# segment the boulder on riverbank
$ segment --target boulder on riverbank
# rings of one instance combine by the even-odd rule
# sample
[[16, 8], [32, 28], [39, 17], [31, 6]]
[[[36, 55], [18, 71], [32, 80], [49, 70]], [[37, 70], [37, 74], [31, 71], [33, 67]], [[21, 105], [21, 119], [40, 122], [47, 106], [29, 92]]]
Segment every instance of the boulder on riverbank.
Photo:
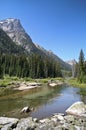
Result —
[[76, 102], [72, 105], [66, 110], [66, 113], [69, 114], [80, 116], [82, 116], [86, 117], [86, 106], [83, 102], [77, 101], [79, 102]]
[[[0, 130], [85, 130], [86, 128], [86, 118], [80, 117], [80, 118], [76, 116], [71, 115], [67, 115], [65, 116], [62, 114], [56, 114], [52, 116], [44, 119], [38, 120], [36, 118], [34, 119], [31, 117], [25, 118], [19, 119], [21, 120], [13, 118], [1, 117], [0, 124]], [[5, 121], [3, 124], [3, 120]]]
[[9, 128], [15, 128], [19, 120], [20, 119], [15, 118], [1, 117], [0, 118], [0, 130], [12, 130]]

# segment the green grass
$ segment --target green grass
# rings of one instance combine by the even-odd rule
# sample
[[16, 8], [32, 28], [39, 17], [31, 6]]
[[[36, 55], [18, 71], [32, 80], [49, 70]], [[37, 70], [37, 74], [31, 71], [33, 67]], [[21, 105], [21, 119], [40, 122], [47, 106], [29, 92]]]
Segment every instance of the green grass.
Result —
[[78, 78], [74, 78], [67, 80], [68, 83], [76, 87], [83, 88], [81, 87], [86, 88], [86, 83], [79, 83], [77, 79]]
[[24, 79], [23, 78], [19, 78], [15, 76], [16, 77], [11, 77], [7, 75], [6, 76], [5, 75], [3, 79], [0, 79], [0, 87], [8, 87], [9, 85], [9, 88], [12, 82], [19, 82], [20, 81], [21, 82], [22, 81], [23, 83]]
[[11, 77], [7, 75], [6, 76], [5, 75], [3, 79], [0, 79], [0, 87], [5, 87], [10, 86], [11, 83], [15, 81], [18, 82], [24, 82], [22, 81], [29, 82], [27, 81], [31, 82], [35, 82], [44, 83], [48, 83], [49, 80], [53, 80], [54, 81], [59, 80], [60, 81], [64, 81], [64, 79], [59, 77], [60, 78], [47, 78], [39, 79], [41, 78], [37, 79], [33, 79], [29, 77], [21, 78], [19, 78], [15, 76], [16, 77]]
[[76, 78], [73, 78], [66, 81], [71, 85], [75, 87], [79, 87], [80, 89], [79, 95], [80, 94], [84, 96], [86, 95], [86, 84], [84, 83], [79, 83]]
[[81, 88], [79, 94], [84, 95], [82, 96], [86, 96], [86, 88], [82, 88], [82, 90]]
[[37, 80], [41, 83], [48, 83], [50, 80], [55, 81], [59, 80], [60, 81], [64, 82], [64, 78], [57, 77], [59, 78], [47, 78], [39, 79]]

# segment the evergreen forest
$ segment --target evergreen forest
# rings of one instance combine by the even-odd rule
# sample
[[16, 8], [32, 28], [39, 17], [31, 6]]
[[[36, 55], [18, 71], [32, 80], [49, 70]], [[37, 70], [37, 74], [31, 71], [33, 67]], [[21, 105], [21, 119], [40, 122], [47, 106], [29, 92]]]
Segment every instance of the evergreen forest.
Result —
[[36, 78], [40, 78], [55, 77], [59, 77], [59, 76], [61, 77], [62, 76], [60, 64], [54, 60], [53, 59], [43, 58], [39, 55], [33, 54], [28, 56], [24, 55], [5, 54], [1, 53], [0, 56], [0, 78], [3, 78], [4, 75], [15, 76], [19, 77], [20, 78], [27, 77]]
[[80, 61], [76, 62], [75, 67], [75, 76], [78, 80], [78, 82], [82, 83], [86, 83], [86, 63], [83, 50], [81, 49], [79, 56], [79, 60]]

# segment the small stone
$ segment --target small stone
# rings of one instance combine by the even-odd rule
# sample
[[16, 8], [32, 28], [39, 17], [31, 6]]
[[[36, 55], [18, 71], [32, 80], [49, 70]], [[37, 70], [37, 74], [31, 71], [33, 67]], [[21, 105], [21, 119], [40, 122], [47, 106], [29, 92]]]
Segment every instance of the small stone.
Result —
[[38, 119], [37, 118], [33, 118], [34, 123], [35, 122], [38, 122]]
[[56, 123], [57, 122], [57, 118], [53, 117], [52, 116], [51, 121], [54, 121]]
[[58, 115], [58, 120], [62, 121], [63, 119], [64, 121], [64, 117], [60, 115]]
[[69, 123], [73, 123], [75, 121], [74, 116], [70, 115], [68, 115], [63, 118]]

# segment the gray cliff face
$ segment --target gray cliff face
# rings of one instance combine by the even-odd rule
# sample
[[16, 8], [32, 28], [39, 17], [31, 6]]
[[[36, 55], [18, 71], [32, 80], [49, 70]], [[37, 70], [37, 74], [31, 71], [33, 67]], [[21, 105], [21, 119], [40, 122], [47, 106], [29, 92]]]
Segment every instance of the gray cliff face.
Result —
[[32, 41], [30, 37], [25, 31], [20, 22], [20, 20], [16, 19], [8, 18], [10, 19], [2, 20], [0, 22], [0, 28], [4, 30], [7, 34], [15, 43], [24, 47], [24, 49], [25, 49], [29, 52], [30, 52], [36, 49], [36, 48]]
[[27, 53], [28, 52], [30, 54], [32, 53], [41, 55], [44, 59], [46, 57], [50, 59], [51, 58], [55, 59], [57, 61], [61, 64], [61, 67], [67, 70], [70, 70], [71, 69], [70, 65], [69, 65], [62, 60], [57, 56], [50, 51], [48, 51], [45, 49], [36, 44], [33, 43], [31, 38], [30, 37], [25, 31], [20, 22], [20, 20], [11, 18], [7, 18], [9, 19], [1, 20], [0, 23], [0, 27], [3, 31], [7, 32], [6, 33], [12, 40], [14, 42], [18, 45], [19, 45], [25, 49]]

